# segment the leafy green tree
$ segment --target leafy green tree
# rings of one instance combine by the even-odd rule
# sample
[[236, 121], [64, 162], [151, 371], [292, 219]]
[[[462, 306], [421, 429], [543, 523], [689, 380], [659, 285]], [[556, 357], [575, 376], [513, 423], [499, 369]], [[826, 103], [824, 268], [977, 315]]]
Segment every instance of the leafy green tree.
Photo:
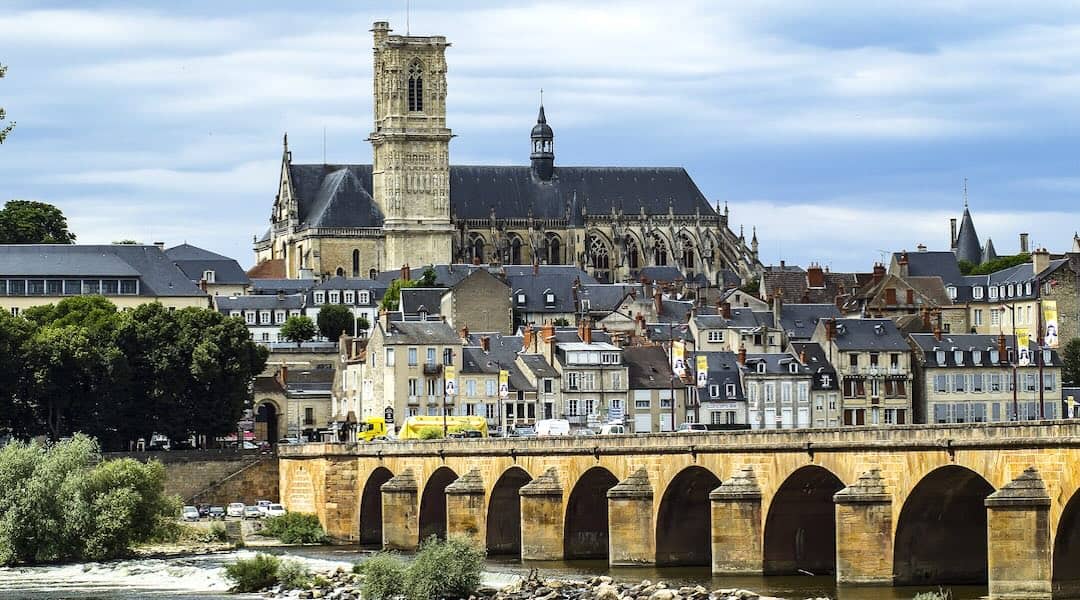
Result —
[[369, 319], [365, 315], [361, 315], [360, 317], [356, 319], [356, 329], [359, 335], [364, 335], [371, 326]]
[[436, 280], [437, 276], [436, 272], [432, 266], [429, 266], [424, 269], [421, 279], [415, 284], [419, 287], [434, 287], [436, 284]]
[[1080, 338], [1072, 338], [1064, 347], [1062, 351], [1063, 369], [1062, 377], [1064, 382], [1074, 385], [1080, 384]]
[[0, 243], [7, 244], [73, 244], [77, 236], [68, 231], [66, 218], [58, 208], [49, 204], [33, 201], [9, 200], [0, 211]]
[[323, 305], [320, 309], [317, 318], [317, 323], [320, 334], [324, 337], [330, 340], [337, 340], [343, 332], [351, 335], [353, 332], [354, 318], [351, 312], [347, 306], [338, 304], [333, 304], [329, 305]]
[[58, 327], [74, 326], [88, 328], [94, 335], [112, 338], [120, 322], [117, 306], [103, 296], [97, 295], [67, 297], [56, 304], [40, 305], [25, 310], [21, 315], [41, 328], [49, 325]]
[[302, 315], [294, 315], [287, 319], [280, 329], [281, 334], [288, 340], [297, 343], [298, 347], [304, 342], [312, 340], [318, 331], [315, 324], [309, 317]]
[[24, 318], [11, 316], [7, 311], [0, 311], [0, 433], [7, 432], [22, 436], [29, 435], [33, 427], [33, 415], [29, 405], [17, 392], [17, 387], [21, 382], [25, 365], [22, 359], [23, 348], [33, 329], [33, 325]]
[[[0, 109], [0, 144], [2, 144], [15, 126], [15, 122], [12, 122], [6, 125], [3, 123], [6, 117], [6, 113], [2, 106]], [[7, 67], [1, 64], [0, 65], [0, 80], [6, 76]]]
[[380, 309], [390, 311], [396, 311], [399, 307], [401, 289], [413, 287], [417, 287], [419, 280], [409, 280], [395, 279], [390, 285], [384, 295], [380, 304]]
[[1029, 253], [1020, 253], [1015, 255], [1003, 256], [989, 262], [977, 265], [972, 265], [969, 272], [965, 273], [961, 272], [966, 275], [984, 275], [1032, 261]]

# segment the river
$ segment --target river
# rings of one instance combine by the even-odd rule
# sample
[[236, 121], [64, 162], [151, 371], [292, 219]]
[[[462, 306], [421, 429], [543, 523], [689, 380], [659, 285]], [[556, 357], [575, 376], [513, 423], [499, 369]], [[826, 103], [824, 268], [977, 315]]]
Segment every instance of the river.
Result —
[[[181, 598], [189, 600], [255, 599], [259, 595], [227, 594], [228, 584], [223, 577], [223, 567], [238, 557], [254, 555], [254, 550], [209, 555], [155, 559], [143, 559], [69, 565], [20, 568], [0, 568], [0, 600], [77, 600], [125, 600], [139, 598]], [[701, 584], [710, 589], [734, 587], [749, 589], [762, 594], [797, 600], [825, 596], [838, 600], [909, 600], [918, 592], [937, 588], [931, 587], [884, 588], [880, 587], [837, 587], [831, 576], [772, 576], [712, 577], [707, 567], [688, 568], [609, 567], [605, 561], [573, 561], [531, 564], [513, 560], [490, 559], [487, 564], [488, 580], [508, 582], [536, 567], [544, 578], [578, 579], [594, 575], [607, 574], [620, 581], [637, 583], [641, 580], [664, 581], [673, 586]], [[331, 570], [339, 566], [347, 568], [370, 554], [372, 550], [355, 546], [321, 546], [260, 549], [284, 557], [302, 559], [314, 570]], [[955, 600], [974, 600], [987, 594], [986, 586], [950, 586]]]

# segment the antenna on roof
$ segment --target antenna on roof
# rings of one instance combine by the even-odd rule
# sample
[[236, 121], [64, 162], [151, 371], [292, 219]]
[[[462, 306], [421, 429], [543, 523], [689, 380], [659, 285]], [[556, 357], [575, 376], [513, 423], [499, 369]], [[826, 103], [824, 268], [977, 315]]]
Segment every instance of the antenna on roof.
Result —
[[543, 88], [540, 88], [539, 92], [540, 94], [540, 105], [543, 106]]
[[967, 181], [968, 181], [967, 177], [964, 177], [963, 182], [963, 200], [964, 208], [967, 209], [968, 207], [968, 198]]

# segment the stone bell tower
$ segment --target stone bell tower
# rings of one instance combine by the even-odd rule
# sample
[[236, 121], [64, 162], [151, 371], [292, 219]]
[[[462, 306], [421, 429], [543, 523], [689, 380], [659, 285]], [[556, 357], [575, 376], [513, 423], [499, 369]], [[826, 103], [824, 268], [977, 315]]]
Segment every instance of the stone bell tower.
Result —
[[373, 24], [374, 50], [374, 129], [369, 138], [373, 148], [373, 198], [384, 214], [385, 249], [384, 266], [397, 267], [407, 263], [413, 266], [450, 262], [452, 255], [452, 227], [450, 217], [449, 179], [449, 142], [453, 134], [446, 126], [446, 96], [447, 92], [445, 50], [449, 45], [444, 36], [410, 36], [390, 35], [389, 22], [378, 21]]

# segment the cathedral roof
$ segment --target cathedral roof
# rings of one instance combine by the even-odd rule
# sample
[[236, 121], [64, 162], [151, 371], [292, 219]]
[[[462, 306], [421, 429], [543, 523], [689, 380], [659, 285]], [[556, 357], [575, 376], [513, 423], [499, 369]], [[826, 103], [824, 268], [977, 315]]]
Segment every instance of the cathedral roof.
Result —
[[[621, 210], [626, 214], [666, 215], [670, 208], [677, 215], [717, 216], [714, 210], [684, 168], [632, 167], [556, 167], [554, 177], [547, 181], [537, 180], [529, 166], [486, 166], [459, 165], [450, 167], [451, 213], [454, 219], [489, 219], [493, 210], [498, 219], [523, 219], [531, 216], [541, 219], [569, 219], [570, 226], [584, 226], [583, 213], [595, 215]], [[380, 227], [384, 216], [372, 198], [372, 165], [355, 165], [290, 164], [289, 171], [298, 206], [300, 222], [309, 227]]]
[[956, 255], [958, 260], [965, 260], [975, 264], [981, 264], [983, 256], [982, 247], [974, 227], [973, 220], [967, 207], [965, 207], [956, 241]]

